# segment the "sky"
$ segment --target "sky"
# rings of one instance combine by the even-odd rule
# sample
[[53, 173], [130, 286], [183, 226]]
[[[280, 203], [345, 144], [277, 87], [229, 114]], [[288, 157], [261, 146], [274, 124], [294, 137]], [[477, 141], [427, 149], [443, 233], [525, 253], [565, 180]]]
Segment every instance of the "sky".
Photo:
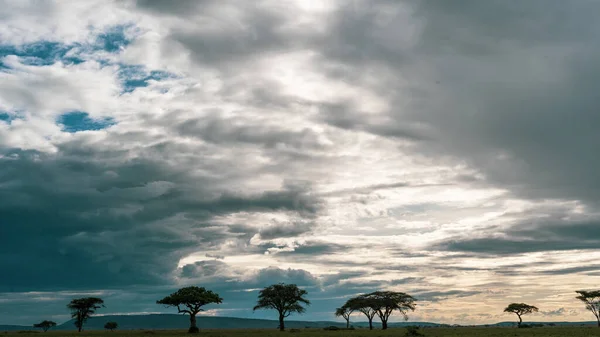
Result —
[[403, 291], [419, 299], [410, 320], [458, 324], [483, 324], [517, 319], [501, 311], [511, 302], [525, 302], [541, 309], [525, 319], [541, 321], [579, 321], [595, 319], [575, 298], [575, 290], [596, 288], [600, 280], [600, 144], [598, 91], [600, 87], [599, 1], [497, 0], [416, 1], [366, 0], [189, 1], [131, 0], [50, 1], [0, 0], [0, 169], [0, 324], [31, 324], [48, 318], [62, 323], [70, 317], [65, 305], [74, 297], [99, 296], [107, 302], [102, 314], [176, 313], [154, 302], [183, 286], [201, 285], [220, 294], [224, 303], [207, 307], [206, 315], [275, 319], [273, 311], [252, 311], [260, 288], [279, 282], [294, 283], [307, 290], [312, 306], [297, 320], [335, 320], [334, 309], [356, 294], [379, 290]]

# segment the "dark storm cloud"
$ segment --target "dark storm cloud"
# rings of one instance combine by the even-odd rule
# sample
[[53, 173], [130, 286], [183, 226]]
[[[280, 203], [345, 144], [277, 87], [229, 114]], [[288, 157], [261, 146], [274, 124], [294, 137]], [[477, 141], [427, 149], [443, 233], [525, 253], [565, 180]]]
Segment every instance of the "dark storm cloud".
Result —
[[[118, 159], [123, 153], [109, 150], [83, 153], [76, 147], [63, 146], [58, 154], [46, 154], [34, 151], [8, 151], [0, 160], [0, 198], [4, 201], [0, 207], [0, 217], [5, 225], [0, 228], [2, 243], [0, 250], [0, 264], [7, 273], [0, 282], [2, 291], [16, 291], [52, 289], [83, 289], [127, 286], [137, 284], [165, 284], [180, 258], [196, 250], [209, 248], [230, 237], [226, 225], [220, 226], [210, 223], [213, 216], [235, 212], [272, 211], [294, 212], [311, 217], [320, 207], [309, 194], [306, 186], [289, 184], [279, 191], [269, 191], [252, 195], [242, 195], [213, 189], [209, 181], [204, 182], [204, 188], [190, 189], [189, 182], [202, 183], [197, 177], [192, 177], [183, 170], [149, 158], [124, 161]], [[259, 231], [248, 228], [248, 237]]]
[[226, 268], [227, 264], [223, 262], [214, 260], [210, 260], [206, 261], [199, 261], [192, 264], [187, 264], [181, 268], [181, 277], [188, 278], [209, 277], [214, 276], [221, 270]]
[[211, 0], [180, 0], [176, 2], [167, 2], [160, 0], [135, 0], [135, 4], [138, 8], [152, 12], [156, 14], [163, 15], [189, 15], [197, 13], [197, 10], [207, 4], [215, 2]]
[[589, 274], [587, 272], [595, 272], [600, 271], [600, 265], [596, 264], [592, 265], [582, 266], [577, 267], [563, 268], [549, 270], [541, 271], [540, 274], [551, 275], [561, 275], [579, 273], [585, 272], [587, 274]]
[[306, 128], [298, 131], [284, 130], [280, 127], [267, 126], [251, 121], [241, 122], [239, 118], [219, 119], [212, 116], [200, 119], [193, 119], [187, 118], [175, 127], [180, 135], [199, 138], [211, 143], [225, 145], [240, 143], [245, 143], [261, 145], [267, 148], [274, 148], [279, 145], [284, 145], [299, 149], [314, 150], [320, 150], [326, 148], [319, 140], [319, 134], [312, 129]]
[[214, 66], [223, 66], [220, 70], [227, 71], [228, 67], [235, 66], [261, 55], [290, 48], [298, 43], [301, 35], [296, 36], [280, 33], [281, 28], [287, 23], [286, 16], [292, 15], [293, 7], [282, 4], [275, 6], [260, 6], [232, 1], [216, 1], [212, 0], [197, 2], [191, 1], [175, 2], [166, 6], [159, 1], [151, 1], [144, 0], [135, 2], [137, 7], [158, 15], [164, 14], [191, 17], [202, 17], [206, 20], [214, 22], [220, 28], [203, 30], [175, 29], [169, 34], [169, 39], [180, 44], [190, 51], [191, 58], [199, 64]]
[[[393, 108], [385, 113], [385, 124], [374, 126], [369, 116], [350, 105], [335, 106], [323, 115], [329, 123], [347, 129], [361, 130], [388, 137], [400, 137], [417, 140], [415, 150], [433, 156], [453, 157], [458, 161], [465, 161], [484, 173], [487, 181], [527, 198], [553, 198], [576, 199], [595, 204], [600, 196], [600, 178], [596, 173], [600, 167], [600, 160], [595, 155], [600, 138], [594, 126], [600, 124], [595, 88], [599, 87], [600, 69], [596, 61], [600, 53], [596, 44], [589, 43], [600, 30], [600, 26], [591, 14], [600, 9], [595, 2], [536, 1], [476, 1], [366, 2], [358, 8], [349, 5], [342, 8], [332, 20], [329, 33], [322, 43], [313, 42], [323, 55], [323, 69], [332, 59], [345, 65], [345, 70], [329, 74], [333, 78], [352, 78], [352, 73], [361, 74], [374, 65], [386, 70], [378, 84], [363, 84], [384, 97], [390, 97]], [[390, 33], [407, 31], [393, 27], [401, 22], [415, 29], [409, 36]], [[386, 74], [393, 74], [407, 81], [399, 82]], [[409, 19], [401, 20], [407, 10]]]
[[452, 290], [447, 291], [431, 291], [415, 292], [414, 295], [418, 300], [435, 302], [449, 298], [453, 298], [466, 297], [476, 295], [481, 293], [481, 291], [472, 291]]
[[598, 249], [600, 243], [599, 220], [575, 221], [568, 221], [557, 218], [537, 219], [533, 224], [530, 220], [521, 221], [504, 230], [502, 236], [493, 235], [476, 238], [459, 238], [446, 240], [431, 249], [498, 255], [506, 255], [546, 251]]
[[314, 222], [300, 222], [294, 222], [276, 223], [270, 226], [262, 228], [259, 233], [261, 239], [266, 240], [277, 238], [291, 237], [295, 237], [308, 232], [315, 226]]
[[468, 160], [485, 173], [489, 181], [526, 197], [577, 199], [595, 203], [599, 195], [600, 180], [595, 172], [600, 168], [600, 160], [590, 154], [595, 152], [600, 139], [593, 126], [600, 123], [594, 89], [600, 85], [598, 74], [600, 69], [595, 61], [600, 53], [600, 48], [587, 42], [599, 31], [600, 27], [590, 14], [599, 9], [597, 3], [591, 2], [568, 3], [560, 1], [496, 1], [488, 2], [466, 1], [459, 6], [450, 2], [421, 2], [416, 13], [427, 20], [422, 42], [440, 83], [431, 90], [431, 95], [442, 94], [447, 96], [439, 106], [429, 106], [417, 117], [440, 131], [439, 149]]

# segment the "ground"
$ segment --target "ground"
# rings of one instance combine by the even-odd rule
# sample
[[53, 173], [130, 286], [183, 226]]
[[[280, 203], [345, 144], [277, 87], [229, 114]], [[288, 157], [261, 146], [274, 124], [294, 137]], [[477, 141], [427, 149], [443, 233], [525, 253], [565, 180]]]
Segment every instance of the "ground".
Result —
[[[600, 336], [600, 328], [594, 327], [546, 327], [542, 328], [521, 329], [511, 328], [432, 328], [418, 329], [423, 335], [432, 337], [439, 336], [459, 337], [480, 336], [493, 337], [514, 336], [575, 337]], [[301, 337], [333, 336], [348, 337], [369, 337], [404, 336], [406, 330], [393, 328], [386, 331], [378, 330], [371, 331], [363, 329], [351, 331], [328, 331], [313, 329], [302, 329], [298, 332], [270, 330], [202, 330], [198, 337], [270, 337], [291, 335]], [[78, 336], [83, 337], [98, 337], [102, 336], [113, 337], [146, 336], [160, 337], [175, 336], [189, 336], [185, 330], [168, 330], [164, 331], [136, 330], [134, 331], [94, 331], [78, 333], [77, 332], [51, 331], [44, 333], [40, 332], [39, 336], [58, 337]], [[4, 333], [0, 332], [0, 335], [9, 336], [25, 336], [39, 333], [8, 332]]]

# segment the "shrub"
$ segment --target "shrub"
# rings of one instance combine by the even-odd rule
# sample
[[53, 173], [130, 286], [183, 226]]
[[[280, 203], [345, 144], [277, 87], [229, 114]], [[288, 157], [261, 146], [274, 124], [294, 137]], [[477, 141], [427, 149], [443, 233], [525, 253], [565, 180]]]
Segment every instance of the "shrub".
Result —
[[408, 337], [424, 336], [424, 334], [423, 334], [418, 331], [419, 329], [419, 327], [415, 326], [407, 326], [405, 336]]
[[330, 327], [325, 327], [324, 330], [328, 330], [335, 331], [340, 330], [340, 328], [336, 326], [328, 326]]

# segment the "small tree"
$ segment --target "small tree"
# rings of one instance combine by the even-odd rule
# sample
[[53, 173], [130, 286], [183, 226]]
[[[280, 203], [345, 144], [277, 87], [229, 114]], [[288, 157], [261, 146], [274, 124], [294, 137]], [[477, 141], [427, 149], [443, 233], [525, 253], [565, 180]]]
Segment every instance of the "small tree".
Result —
[[585, 291], [581, 290], [575, 292], [580, 295], [576, 297], [586, 305], [586, 309], [592, 312], [596, 318], [598, 323], [598, 327], [600, 327], [600, 290], [590, 291]]
[[280, 283], [265, 288], [259, 292], [257, 305], [252, 310], [265, 309], [273, 309], [278, 311], [279, 317], [279, 330], [285, 331], [284, 318], [289, 316], [295, 312], [300, 314], [305, 312], [305, 308], [301, 305], [310, 305], [310, 301], [304, 298], [307, 294], [307, 290], [300, 289], [294, 284], [288, 284]]
[[190, 333], [195, 333], [199, 332], [196, 321], [196, 315], [203, 310], [201, 307], [211, 303], [220, 304], [223, 299], [217, 294], [202, 287], [191, 286], [189, 287], [182, 288], [168, 296], [162, 299], [157, 301], [157, 304], [162, 304], [171, 307], [175, 307], [178, 309], [178, 313], [187, 314], [190, 316], [190, 327], [188, 331]]
[[533, 312], [538, 312], [539, 309], [537, 307], [533, 306], [523, 303], [510, 303], [504, 310], [504, 312], [513, 313], [514, 313], [518, 316], [519, 320], [518, 325], [520, 328], [522, 321], [522, 315], [529, 314]]
[[82, 331], [83, 325], [92, 314], [94, 314], [97, 309], [104, 307], [104, 303], [103, 299], [92, 297], [85, 298], [73, 299], [67, 306], [71, 311], [71, 316], [75, 319], [74, 323], [80, 333]]
[[350, 317], [351, 315], [354, 311], [355, 310], [345, 305], [337, 309], [336, 307], [336, 309], [335, 313], [336, 317], [342, 317], [346, 320], [347, 324], [346, 323], [346, 328], [349, 328], [350, 321]]
[[41, 322], [33, 325], [33, 327], [43, 329], [44, 332], [46, 332], [51, 328], [56, 326], [58, 324], [52, 321], [45, 320]]
[[373, 331], [373, 326], [372, 321], [374, 317], [377, 313], [373, 306], [371, 299], [367, 298], [362, 295], [349, 299], [344, 305], [353, 310], [358, 311], [362, 313], [367, 317], [369, 324], [369, 329]]
[[116, 322], [107, 322], [104, 326], [105, 329], [112, 331], [118, 328], [118, 323]]
[[405, 320], [408, 320], [407, 311], [414, 311], [416, 307], [415, 298], [403, 292], [383, 291], [377, 291], [362, 296], [368, 299], [371, 307], [376, 313], [381, 320], [382, 324], [382, 330], [386, 330], [388, 319], [395, 310], [399, 311], [403, 316]]

